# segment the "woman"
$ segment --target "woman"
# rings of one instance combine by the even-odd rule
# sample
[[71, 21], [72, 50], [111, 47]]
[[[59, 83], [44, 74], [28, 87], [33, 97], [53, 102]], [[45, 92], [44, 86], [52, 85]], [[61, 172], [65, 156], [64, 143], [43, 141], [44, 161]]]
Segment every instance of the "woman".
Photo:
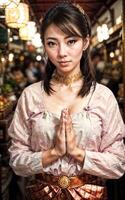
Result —
[[49, 10], [42, 22], [41, 32], [45, 51], [48, 57], [48, 62], [46, 68], [46, 76], [44, 81], [36, 83], [26, 88], [23, 92], [18, 102], [13, 121], [9, 130], [12, 140], [12, 144], [9, 150], [11, 157], [9, 162], [16, 174], [23, 176], [28, 176], [35, 175], [35, 183], [27, 187], [29, 194], [29, 199], [39, 199], [43, 200], [47, 199], [106, 199], [105, 179], [117, 179], [123, 175], [125, 168], [125, 163], [123, 139], [124, 135], [124, 126], [116, 100], [111, 91], [106, 87], [95, 82], [93, 74], [93, 69], [89, 66], [88, 50], [91, 32], [87, 15], [84, 12], [80, 7], [69, 3], [60, 3]]

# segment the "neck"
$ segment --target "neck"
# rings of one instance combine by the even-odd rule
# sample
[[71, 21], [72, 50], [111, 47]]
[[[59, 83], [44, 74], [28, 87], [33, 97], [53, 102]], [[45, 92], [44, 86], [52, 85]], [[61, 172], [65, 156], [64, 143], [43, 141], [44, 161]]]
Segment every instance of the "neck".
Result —
[[56, 70], [55, 71], [56, 74], [58, 74], [63, 77], [70, 77], [75, 75], [76, 74], [81, 73], [80, 69], [76, 69], [78, 70], [72, 70], [68, 72], [64, 72]]

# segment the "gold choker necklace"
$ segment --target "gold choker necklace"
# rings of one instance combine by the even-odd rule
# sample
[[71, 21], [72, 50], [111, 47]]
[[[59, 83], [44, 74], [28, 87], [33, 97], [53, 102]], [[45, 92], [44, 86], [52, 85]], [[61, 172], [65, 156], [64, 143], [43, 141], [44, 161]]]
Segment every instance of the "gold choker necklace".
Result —
[[56, 72], [55, 71], [52, 77], [52, 80], [57, 81], [55, 82], [61, 83], [66, 85], [70, 85], [74, 82], [80, 80], [83, 76], [81, 72], [78, 72], [77, 74], [69, 76], [61, 75]]

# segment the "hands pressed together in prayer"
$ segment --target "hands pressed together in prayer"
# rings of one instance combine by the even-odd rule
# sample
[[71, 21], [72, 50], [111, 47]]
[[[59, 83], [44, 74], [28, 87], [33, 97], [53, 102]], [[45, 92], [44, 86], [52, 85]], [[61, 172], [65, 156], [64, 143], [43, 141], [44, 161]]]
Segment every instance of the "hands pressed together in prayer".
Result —
[[64, 109], [61, 114], [60, 121], [60, 123], [57, 130], [55, 138], [55, 144], [54, 148], [45, 152], [44, 151], [43, 158], [44, 156], [42, 163], [43, 161], [43, 165], [45, 165], [45, 166], [50, 163], [65, 155], [69, 155], [76, 159], [78, 161], [83, 162], [84, 160], [85, 155], [85, 151], [84, 150], [77, 147], [76, 140], [75, 131], [73, 130], [72, 121], [70, 113], [68, 109]]
[[61, 156], [65, 155], [66, 154], [72, 155], [74, 150], [76, 149], [75, 133], [74, 132], [72, 125], [72, 120], [69, 112], [68, 109], [64, 109], [61, 114], [59, 127], [58, 128], [57, 133], [55, 139], [55, 149], [58, 155]]

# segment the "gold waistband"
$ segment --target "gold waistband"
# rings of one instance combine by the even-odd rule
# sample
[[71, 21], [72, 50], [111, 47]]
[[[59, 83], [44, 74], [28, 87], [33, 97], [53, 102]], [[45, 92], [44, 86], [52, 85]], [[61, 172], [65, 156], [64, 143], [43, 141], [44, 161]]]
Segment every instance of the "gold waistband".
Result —
[[79, 176], [69, 176], [65, 175], [57, 176], [49, 174], [37, 174], [35, 178], [41, 182], [47, 183], [47, 184], [59, 186], [61, 188], [74, 188], [82, 186], [86, 184], [93, 184], [97, 185], [104, 186], [104, 180], [101, 179], [101, 178], [87, 174], [83, 174]]

